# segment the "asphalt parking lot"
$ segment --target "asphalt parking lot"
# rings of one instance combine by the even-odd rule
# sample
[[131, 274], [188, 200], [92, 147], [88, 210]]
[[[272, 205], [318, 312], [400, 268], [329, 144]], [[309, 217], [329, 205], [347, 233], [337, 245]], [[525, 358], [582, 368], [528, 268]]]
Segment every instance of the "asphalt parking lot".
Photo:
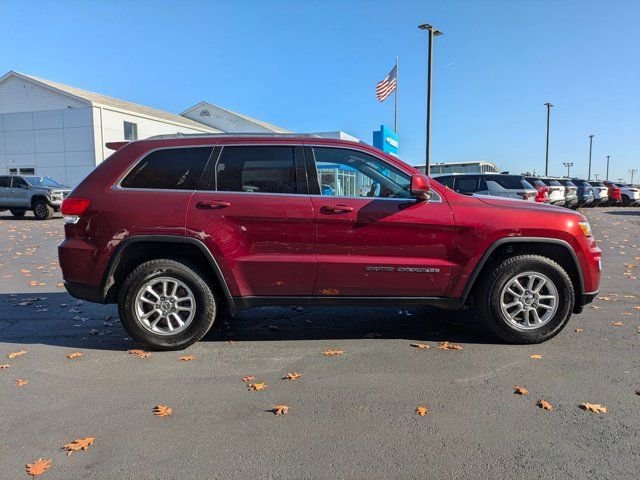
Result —
[[[1, 478], [27, 478], [24, 465], [40, 458], [51, 459], [51, 467], [41, 478], [62, 479], [359, 478], [533, 478], [618, 479], [637, 478], [640, 467], [640, 362], [640, 267], [640, 208], [585, 209], [604, 254], [604, 275], [599, 298], [554, 339], [538, 346], [505, 346], [484, 334], [471, 313], [442, 312], [425, 308], [268, 308], [246, 311], [225, 328], [218, 328], [185, 352], [155, 352], [143, 359], [126, 352], [137, 347], [119, 324], [116, 307], [95, 305], [70, 298], [62, 287], [55, 246], [62, 238], [62, 218], [43, 222], [0, 215], [0, 363], [10, 366], [0, 370]], [[96, 438], [88, 450], [66, 455], [61, 446], [84, 437]], [[609, 413], [599, 414], [579, 409], [581, 402], [603, 404]], [[250, 375], [267, 388], [252, 392], [241, 378]], [[160, 403], [174, 409], [169, 417], [157, 417], [151, 410]], [[437, 347], [442, 340], [461, 345], [463, 350], [444, 350]], [[289, 414], [277, 416], [271, 411], [275, 404], [289, 405]], [[544, 410], [535, 405], [541, 398], [553, 404], [553, 411]], [[526, 387], [529, 395], [514, 395], [515, 385]], [[281, 379], [286, 373], [302, 373], [295, 381]], [[324, 356], [326, 349], [344, 350], [342, 355]], [[416, 415], [418, 405], [429, 408], [425, 416]], [[430, 345], [428, 349], [411, 348], [412, 342]], [[192, 361], [178, 360], [184, 354], [196, 356]], [[23, 350], [27, 352], [12, 359], [7, 355]], [[75, 351], [83, 354], [76, 359], [65, 357]], [[29, 382], [18, 388], [18, 378]]]

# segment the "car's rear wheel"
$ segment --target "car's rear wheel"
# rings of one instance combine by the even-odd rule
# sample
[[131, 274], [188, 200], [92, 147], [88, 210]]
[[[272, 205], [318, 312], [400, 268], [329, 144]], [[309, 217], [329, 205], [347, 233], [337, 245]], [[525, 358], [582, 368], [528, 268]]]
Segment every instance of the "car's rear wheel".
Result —
[[20, 218], [25, 216], [26, 211], [25, 210], [21, 210], [11, 209], [10, 211], [13, 216], [16, 217]]
[[548, 340], [560, 332], [568, 322], [574, 307], [574, 289], [570, 278], [561, 266], [549, 258], [536, 255], [519, 255], [502, 260], [487, 271], [480, 281], [475, 297], [475, 303], [480, 317], [490, 331], [505, 341], [512, 343], [538, 343]]
[[151, 348], [162, 350], [177, 350], [185, 348], [202, 338], [212, 326], [216, 317], [217, 303], [206, 278], [196, 267], [188, 263], [171, 259], [159, 259], [146, 262], [134, 269], [124, 282], [120, 290], [118, 302], [120, 317], [127, 332], [135, 339]]
[[631, 203], [630, 198], [626, 195], [622, 195], [622, 204], [624, 207], [628, 207]]
[[52, 218], [54, 213], [54, 209], [47, 202], [43, 200], [36, 200], [33, 204], [33, 212], [35, 217], [39, 220], [47, 220]]

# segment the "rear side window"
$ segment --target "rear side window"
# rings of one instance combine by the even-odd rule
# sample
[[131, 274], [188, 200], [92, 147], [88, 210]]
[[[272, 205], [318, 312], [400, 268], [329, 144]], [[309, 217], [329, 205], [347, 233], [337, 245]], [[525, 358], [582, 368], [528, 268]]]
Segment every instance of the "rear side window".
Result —
[[506, 175], [498, 175], [492, 176], [486, 178], [487, 181], [493, 181], [502, 187], [506, 189], [533, 189], [534, 187], [522, 177], [518, 176]]
[[462, 193], [472, 193], [478, 191], [478, 177], [455, 177], [455, 191]]
[[557, 180], [547, 179], [543, 179], [542, 181], [548, 186], [562, 186]]
[[141, 160], [125, 178], [121, 183], [122, 188], [185, 190], [195, 190], [197, 187], [204, 170], [212, 149], [211, 147], [196, 147], [192, 148], [172, 148], [153, 151]]
[[221, 191], [256, 193], [272, 193], [293, 194], [297, 193], [294, 146], [233, 146], [224, 147], [215, 168], [215, 180], [216, 190]]
[[8, 186], [9, 188], [10, 178], [11, 177], [6, 177], [0, 177], [0, 188], [3, 187], [7, 188]]

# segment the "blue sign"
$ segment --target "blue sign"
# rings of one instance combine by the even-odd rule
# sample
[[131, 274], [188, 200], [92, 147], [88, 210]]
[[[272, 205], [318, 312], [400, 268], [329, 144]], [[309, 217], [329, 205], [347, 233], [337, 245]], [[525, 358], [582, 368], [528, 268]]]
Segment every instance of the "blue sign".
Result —
[[392, 155], [398, 157], [398, 135], [390, 128], [384, 125], [380, 125], [380, 130], [373, 132], [373, 146], [383, 151], [384, 152]]

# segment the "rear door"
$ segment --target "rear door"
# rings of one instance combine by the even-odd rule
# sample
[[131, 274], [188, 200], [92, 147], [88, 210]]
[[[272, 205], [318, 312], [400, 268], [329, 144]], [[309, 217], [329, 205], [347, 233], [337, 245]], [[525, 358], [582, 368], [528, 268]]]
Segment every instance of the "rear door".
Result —
[[8, 176], [0, 176], [0, 207], [4, 207], [8, 205], [8, 196], [11, 178]]
[[317, 269], [314, 251], [314, 228], [312, 206], [308, 191], [301, 143], [284, 145], [226, 145], [216, 149], [201, 187], [190, 200], [187, 217], [187, 235], [202, 240], [213, 254], [220, 266], [233, 296], [307, 296], [312, 294]]
[[313, 146], [305, 148], [311, 196], [317, 229], [316, 250], [318, 269], [314, 295], [325, 296], [427, 297], [444, 295], [450, 277], [453, 242], [453, 217], [448, 204], [435, 192], [430, 202], [418, 201], [409, 194], [410, 176], [380, 158], [360, 150], [340, 147]]

